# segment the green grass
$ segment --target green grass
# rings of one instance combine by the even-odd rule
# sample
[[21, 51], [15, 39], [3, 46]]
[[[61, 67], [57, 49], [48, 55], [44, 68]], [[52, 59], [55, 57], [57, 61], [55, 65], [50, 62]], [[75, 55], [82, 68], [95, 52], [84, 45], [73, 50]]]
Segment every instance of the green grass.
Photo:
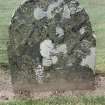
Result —
[[[97, 62], [96, 66], [97, 70], [99, 70], [103, 72], [105, 72], [105, 43], [104, 45], [105, 39], [105, 0], [80, 0], [81, 4], [81, 6], [85, 8], [88, 13], [90, 17], [90, 19], [92, 23], [93, 29], [96, 33], [97, 39], [97, 58], [96, 62]], [[7, 46], [6, 42], [8, 41], [8, 26], [9, 26], [12, 15], [17, 7], [19, 6], [20, 2], [24, 1], [22, 0], [0, 0], [0, 62], [3, 63], [8, 62], [7, 52], [6, 49], [7, 51]]]
[[52, 98], [41, 100], [31, 101], [33, 100], [25, 101], [15, 101], [9, 102], [3, 103], [5, 102], [1, 103], [0, 104], [1, 105], [105, 105], [105, 97], [54, 97], [56, 98]]

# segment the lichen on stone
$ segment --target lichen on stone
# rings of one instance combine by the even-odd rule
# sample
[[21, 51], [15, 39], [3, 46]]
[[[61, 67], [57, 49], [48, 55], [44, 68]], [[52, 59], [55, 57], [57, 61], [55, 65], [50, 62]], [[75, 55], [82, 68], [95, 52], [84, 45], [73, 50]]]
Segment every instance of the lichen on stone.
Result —
[[[9, 28], [9, 40], [10, 38], [8, 49], [9, 60], [10, 66], [12, 71], [14, 71], [13, 76], [14, 74], [15, 76], [18, 71], [23, 73], [26, 74], [25, 78], [27, 78], [27, 75], [32, 73], [33, 76], [33, 73], [36, 80], [36, 81], [43, 82], [46, 77], [47, 73], [48, 74], [50, 79], [51, 74], [54, 70], [58, 72], [65, 75], [72, 70], [81, 68], [81, 69], [85, 68], [90, 71], [95, 71], [95, 53], [96, 41], [94, 33], [93, 33], [91, 25], [88, 14], [86, 13], [85, 9], [81, 8], [78, 0], [28, 0], [17, 9], [11, 21], [11, 24]], [[33, 79], [32, 76], [29, 76], [28, 79], [29, 80]], [[62, 70], [63, 74], [62, 73], [58, 70]], [[66, 68], [70, 68], [68, 69], [66, 71]]]

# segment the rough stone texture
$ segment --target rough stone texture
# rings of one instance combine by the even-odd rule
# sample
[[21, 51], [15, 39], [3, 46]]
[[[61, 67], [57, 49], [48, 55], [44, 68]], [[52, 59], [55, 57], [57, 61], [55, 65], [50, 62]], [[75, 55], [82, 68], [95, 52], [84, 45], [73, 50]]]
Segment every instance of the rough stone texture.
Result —
[[56, 80], [60, 80], [63, 79], [67, 81], [73, 81], [77, 80], [78, 81], [82, 80], [86, 82], [89, 81], [93, 81], [94, 79], [95, 65], [95, 52], [96, 42], [94, 34], [92, 30], [91, 23], [90, 23], [88, 14], [85, 12], [84, 8], [81, 8], [78, 1], [76, 0], [28, 0], [22, 5], [17, 9], [11, 21], [11, 24], [9, 28], [9, 37], [10, 39], [8, 47], [8, 54], [11, 71], [12, 79], [14, 85], [15, 82], [20, 84], [24, 83], [39, 83], [39, 84], [55, 82]]
[[[67, 88], [62, 90], [58, 88], [59, 89], [53, 90], [48, 90], [48, 86], [46, 90], [47, 91], [40, 91], [39, 87], [38, 88], [39, 91], [36, 91], [37, 87], [37, 86], [34, 85], [34, 86], [31, 85], [30, 89], [28, 85], [28, 90], [27, 87], [22, 88], [24, 85], [21, 85], [21, 89], [20, 87], [18, 90], [16, 86], [15, 90], [14, 87], [11, 82], [11, 78], [10, 71], [7, 64], [0, 64], [0, 101], [13, 101], [13, 99], [17, 100], [22, 99], [26, 99], [24, 100], [28, 99], [29, 101], [31, 97], [31, 100], [42, 99], [48, 98], [54, 96], [81, 96], [81, 95], [84, 96], [104, 96], [105, 94], [105, 74], [101, 73], [97, 73], [95, 76], [95, 87], [93, 91], [93, 86], [90, 90], [76, 90], [78, 89], [77, 85], [78, 87], [78, 83], [76, 83], [75, 89], [73, 86], [73, 90], [69, 90], [72, 88], [67, 89]], [[61, 84], [61, 87], [63, 87], [68, 84], [66, 83], [62, 84], [64, 85]], [[84, 89], [84, 84], [82, 82], [81, 85], [79, 85], [80, 86]], [[78, 79], [78, 72], [79, 74], [82, 72], [78, 71], [77, 74], [75, 74]], [[91, 74], [87, 74], [90, 72], [86, 72], [84, 71], [86, 75], [90, 75]], [[70, 86], [70, 88], [72, 84], [69, 81]], [[86, 88], [85, 89], [89, 89], [89, 84], [88, 87]], [[84, 76], [85, 78], [83, 79], [89, 79]], [[15, 91], [15, 95], [13, 90], [14, 88]], [[87, 82], [89, 81], [87, 81], [86, 84], [88, 84]], [[72, 73], [73, 72], [69, 73], [72, 74]], [[58, 81], [57, 85], [59, 83]], [[41, 86], [42, 88], [42, 85]]]

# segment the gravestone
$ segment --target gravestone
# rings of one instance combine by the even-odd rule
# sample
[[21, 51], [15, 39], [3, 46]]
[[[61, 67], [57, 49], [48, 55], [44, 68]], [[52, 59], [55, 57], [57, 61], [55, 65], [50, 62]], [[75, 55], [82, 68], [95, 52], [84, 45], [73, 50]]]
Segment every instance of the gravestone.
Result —
[[[17, 86], [25, 86], [33, 84], [37, 87], [34, 87], [38, 89], [41, 84], [42, 90], [62, 88], [66, 89], [72, 89], [85, 88], [93, 83], [94, 79], [95, 67], [95, 56], [96, 42], [94, 33], [92, 30], [91, 23], [89, 19], [89, 17], [84, 8], [80, 7], [78, 0], [28, 0], [17, 9], [13, 17], [12, 16], [11, 24], [9, 28], [9, 39], [10, 39], [8, 47], [8, 53], [9, 61], [11, 72], [12, 80], [13, 84], [17, 84]], [[85, 83], [84, 87], [82, 87], [81, 83]], [[72, 83], [76, 83], [73, 86]]]

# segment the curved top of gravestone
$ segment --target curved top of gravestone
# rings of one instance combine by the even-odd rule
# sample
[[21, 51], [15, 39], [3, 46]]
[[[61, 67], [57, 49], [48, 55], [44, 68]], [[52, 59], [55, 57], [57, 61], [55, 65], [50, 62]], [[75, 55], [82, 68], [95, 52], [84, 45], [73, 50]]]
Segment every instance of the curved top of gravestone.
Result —
[[46, 69], [53, 66], [53, 69], [57, 70], [62, 69], [79, 67], [77, 66], [85, 67], [89, 69], [94, 70], [95, 64], [95, 48], [96, 44], [94, 35], [92, 29], [88, 14], [85, 12], [84, 8], [81, 8], [79, 3], [78, 0], [28, 0], [17, 9], [11, 21], [11, 24], [9, 30], [10, 40], [10, 44], [8, 49], [9, 55], [9, 60], [11, 64], [16, 64], [18, 69], [23, 69], [23, 67], [26, 63], [25, 69], [31, 67], [29, 66], [30, 64], [32, 68], [34, 65], [36, 69], [37, 68]]

